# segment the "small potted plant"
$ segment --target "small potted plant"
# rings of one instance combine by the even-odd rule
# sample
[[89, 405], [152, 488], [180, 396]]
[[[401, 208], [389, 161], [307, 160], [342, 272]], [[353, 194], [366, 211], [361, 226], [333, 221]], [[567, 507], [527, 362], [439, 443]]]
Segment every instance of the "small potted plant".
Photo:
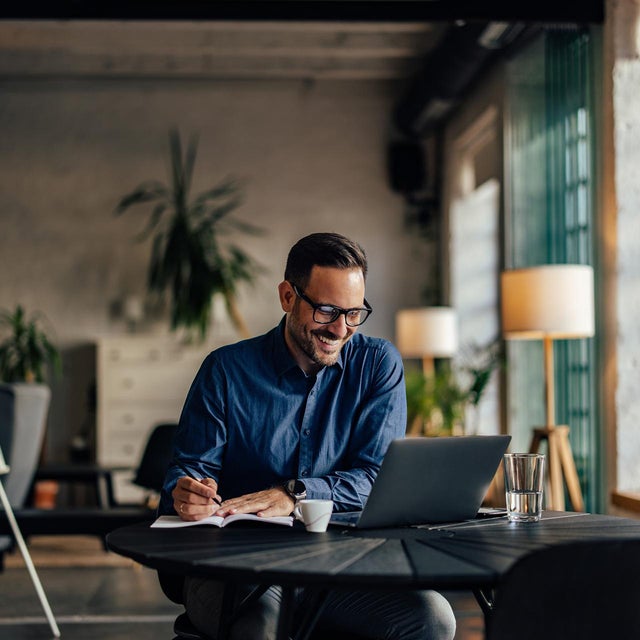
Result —
[[474, 433], [477, 429], [466, 424], [469, 406], [477, 409], [494, 371], [503, 362], [502, 343], [497, 339], [483, 347], [475, 346], [470, 347], [463, 361], [454, 366], [449, 363], [441, 363], [432, 376], [425, 376], [422, 371], [408, 370], [405, 375], [408, 420], [407, 435], [453, 435], [470, 431]]
[[217, 293], [222, 295], [232, 322], [242, 337], [248, 337], [249, 333], [236, 305], [237, 284], [243, 281], [252, 283], [259, 267], [243, 249], [236, 245], [223, 243], [222, 236], [230, 231], [257, 234], [261, 229], [236, 219], [231, 215], [241, 202], [240, 187], [234, 180], [227, 180], [191, 198], [190, 192], [197, 152], [197, 139], [191, 138], [184, 153], [180, 136], [177, 130], [171, 130], [169, 136], [171, 174], [168, 186], [160, 181], [144, 182], [122, 198], [116, 206], [115, 213], [119, 215], [136, 205], [152, 206], [147, 226], [138, 236], [138, 240], [143, 241], [151, 237], [152, 245], [147, 282], [149, 292], [163, 296], [168, 292], [170, 297], [172, 329], [184, 328], [188, 338], [197, 337], [204, 341], [212, 319], [212, 299]]
[[43, 318], [38, 313], [28, 317], [21, 305], [17, 305], [14, 311], [0, 311], [0, 446], [11, 469], [5, 483], [6, 492], [12, 505], [18, 507], [23, 505], [28, 494], [41, 451], [51, 394], [50, 388], [46, 383], [49, 366], [57, 374], [60, 369], [60, 354], [41, 326]]
[[58, 350], [51, 342], [45, 332], [41, 327], [42, 317], [38, 315], [32, 315], [29, 319], [21, 305], [17, 305], [14, 311], [0, 311], [0, 330], [8, 330], [8, 334], [0, 343], [0, 381], [7, 383], [45, 383], [47, 367], [51, 365], [56, 373], [60, 368], [60, 356]]

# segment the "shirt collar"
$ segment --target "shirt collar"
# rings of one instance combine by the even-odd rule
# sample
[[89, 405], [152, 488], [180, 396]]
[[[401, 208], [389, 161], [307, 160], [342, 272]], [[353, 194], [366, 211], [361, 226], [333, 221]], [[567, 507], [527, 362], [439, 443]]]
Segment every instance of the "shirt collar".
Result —
[[[275, 371], [278, 376], [282, 375], [292, 368], [296, 367], [301, 370], [291, 354], [286, 344], [284, 335], [286, 320], [286, 314], [274, 331], [274, 336], [273, 359]], [[348, 344], [342, 349], [334, 366], [343, 369], [343, 360], [344, 350]], [[323, 371], [327, 367], [323, 367], [319, 373]]]

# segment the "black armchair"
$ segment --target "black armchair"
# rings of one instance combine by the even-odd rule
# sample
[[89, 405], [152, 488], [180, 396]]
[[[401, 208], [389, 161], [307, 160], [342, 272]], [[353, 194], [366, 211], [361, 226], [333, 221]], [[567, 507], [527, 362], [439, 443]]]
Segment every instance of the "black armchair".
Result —
[[640, 621], [640, 540], [629, 539], [622, 541], [603, 540], [572, 543], [545, 548], [527, 555], [513, 566], [498, 589], [493, 610], [487, 617], [487, 640], [539, 640], [600, 640], [604, 638], [637, 638]]

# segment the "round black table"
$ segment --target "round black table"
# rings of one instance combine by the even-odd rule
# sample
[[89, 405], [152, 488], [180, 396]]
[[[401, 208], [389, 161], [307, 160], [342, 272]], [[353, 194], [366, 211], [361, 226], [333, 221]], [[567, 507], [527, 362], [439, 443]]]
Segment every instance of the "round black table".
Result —
[[232, 583], [269, 584], [283, 585], [283, 594], [277, 638], [288, 638], [291, 626], [294, 588], [301, 586], [317, 588], [319, 593], [332, 586], [377, 589], [433, 589], [442, 590], [471, 589], [479, 596], [498, 586], [501, 578], [518, 559], [539, 548], [571, 541], [631, 538], [640, 539], [640, 521], [610, 516], [577, 513], [545, 512], [540, 522], [528, 524], [509, 523], [504, 517], [436, 527], [361, 530], [333, 528], [322, 534], [307, 533], [302, 526], [285, 527], [263, 523], [253, 524], [236, 523], [224, 529], [208, 526], [196, 526], [172, 529], [150, 529], [147, 523], [120, 528], [107, 536], [108, 547], [113, 551], [159, 571], [173, 574], [207, 576]]

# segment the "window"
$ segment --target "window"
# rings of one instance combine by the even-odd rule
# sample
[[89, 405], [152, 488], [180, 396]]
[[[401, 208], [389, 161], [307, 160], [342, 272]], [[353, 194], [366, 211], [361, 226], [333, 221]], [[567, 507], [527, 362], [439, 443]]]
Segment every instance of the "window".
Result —
[[[506, 120], [507, 160], [510, 167], [507, 204], [506, 244], [507, 268], [549, 263], [594, 264], [594, 224], [593, 117], [591, 39], [589, 31], [572, 31], [546, 32], [542, 38], [510, 62], [507, 76], [508, 114]], [[556, 341], [555, 349], [556, 411], [558, 424], [568, 424], [571, 429], [571, 442], [587, 509], [599, 509], [602, 499], [599, 488], [600, 469], [602, 464], [595, 374], [595, 340]], [[508, 369], [509, 421], [518, 449], [524, 449], [532, 427], [543, 424], [542, 381], [542, 345], [538, 343], [514, 343], [508, 344]]]

